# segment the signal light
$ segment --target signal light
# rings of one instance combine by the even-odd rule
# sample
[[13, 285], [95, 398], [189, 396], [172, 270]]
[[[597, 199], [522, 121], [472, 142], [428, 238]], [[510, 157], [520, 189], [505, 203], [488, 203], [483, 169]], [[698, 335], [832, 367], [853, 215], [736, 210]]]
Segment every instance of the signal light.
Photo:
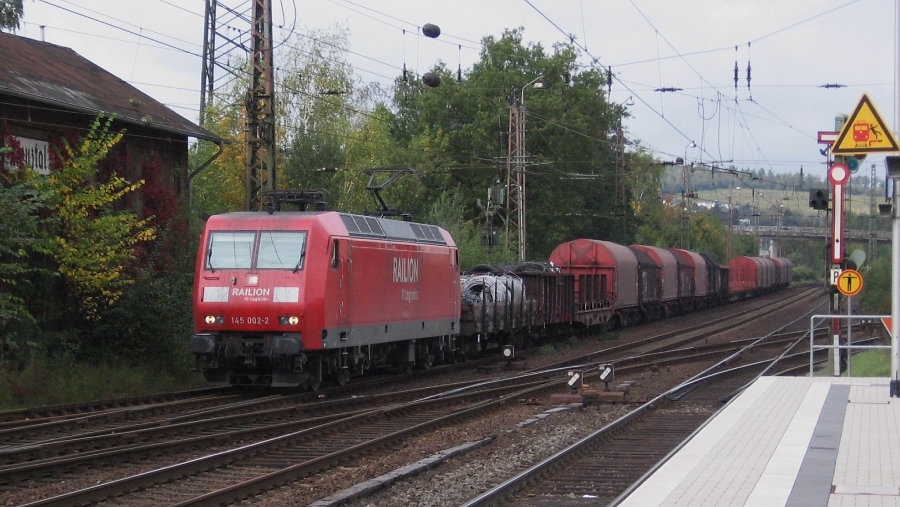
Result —
[[809, 207], [818, 210], [829, 210], [829, 192], [827, 188], [825, 189], [811, 189], [809, 199]]
[[835, 156], [833, 161], [837, 164], [841, 164], [846, 166], [851, 173], [856, 173], [867, 156], [863, 155], [850, 155], [848, 156]]

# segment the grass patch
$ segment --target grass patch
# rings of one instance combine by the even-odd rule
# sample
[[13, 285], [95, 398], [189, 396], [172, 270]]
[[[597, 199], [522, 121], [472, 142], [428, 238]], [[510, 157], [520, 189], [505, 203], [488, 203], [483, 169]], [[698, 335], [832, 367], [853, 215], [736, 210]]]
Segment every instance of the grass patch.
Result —
[[[890, 350], [886, 349], [880, 350], [869, 350], [852, 355], [850, 365], [850, 372], [853, 377], [890, 377], [891, 370]], [[827, 367], [816, 371], [815, 376], [825, 377], [833, 375], [834, 368], [831, 358]], [[847, 377], [846, 371], [840, 376]]]
[[853, 377], [890, 377], [891, 371], [891, 359], [890, 350], [885, 349], [883, 350], [871, 350], [856, 354], [851, 357], [850, 366], [850, 371]]
[[540, 354], [545, 354], [543, 355], [555, 353], [556, 349], [553, 344], [546, 344], [541, 346], [539, 350]]
[[102, 399], [111, 399], [169, 391], [195, 388], [205, 384], [203, 376], [186, 371], [176, 375], [165, 372], [152, 371], [146, 368], [121, 366], [95, 366], [77, 363], [67, 359], [35, 359], [22, 368], [0, 367], [0, 384], [6, 388], [0, 391], [0, 410], [9, 410], [21, 408], [81, 402]]

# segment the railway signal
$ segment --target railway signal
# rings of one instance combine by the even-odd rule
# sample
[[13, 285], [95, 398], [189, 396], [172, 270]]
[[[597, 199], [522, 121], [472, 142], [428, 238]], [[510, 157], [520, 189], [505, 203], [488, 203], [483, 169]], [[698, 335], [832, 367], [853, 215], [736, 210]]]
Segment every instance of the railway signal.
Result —
[[844, 186], [849, 178], [850, 172], [848, 168], [841, 164], [834, 164], [829, 168], [828, 175], [829, 180], [832, 184], [834, 197], [832, 219], [832, 241], [830, 250], [832, 263], [839, 264], [843, 261], [843, 221], [844, 199], [843, 194]]
[[818, 210], [823, 210], [827, 211], [829, 208], [829, 192], [827, 188], [822, 189], [811, 189], [809, 199], [809, 207]]

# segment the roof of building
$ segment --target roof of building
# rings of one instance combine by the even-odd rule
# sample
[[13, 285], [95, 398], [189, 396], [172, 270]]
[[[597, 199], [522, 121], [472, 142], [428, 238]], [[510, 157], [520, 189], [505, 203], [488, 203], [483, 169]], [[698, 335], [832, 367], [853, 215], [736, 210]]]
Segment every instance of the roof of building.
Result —
[[0, 33], [0, 93], [20, 97], [72, 111], [83, 112], [95, 115], [100, 113], [115, 114], [117, 120], [195, 138], [219, 142], [220, 137], [186, 119], [151, 97], [78, 54], [73, 49], [10, 34]]

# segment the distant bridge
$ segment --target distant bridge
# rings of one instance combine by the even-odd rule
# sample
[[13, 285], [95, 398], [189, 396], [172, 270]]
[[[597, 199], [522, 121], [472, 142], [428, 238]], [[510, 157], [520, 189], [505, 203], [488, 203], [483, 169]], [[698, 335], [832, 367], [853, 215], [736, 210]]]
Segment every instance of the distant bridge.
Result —
[[[758, 235], [765, 238], [800, 238], [829, 240], [831, 237], [831, 227], [806, 227], [738, 225], [732, 227], [732, 231], [737, 233], [749, 235]], [[844, 234], [845, 240], [866, 241], [873, 239], [878, 242], [891, 242], [891, 231], [877, 231], [845, 230]]]

